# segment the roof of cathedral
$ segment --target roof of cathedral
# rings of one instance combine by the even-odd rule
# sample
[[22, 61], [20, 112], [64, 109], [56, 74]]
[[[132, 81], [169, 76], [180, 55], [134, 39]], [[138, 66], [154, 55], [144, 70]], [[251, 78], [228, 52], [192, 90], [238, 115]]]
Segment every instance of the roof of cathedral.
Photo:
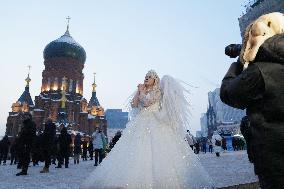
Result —
[[93, 89], [92, 92], [92, 96], [88, 104], [89, 109], [90, 108], [94, 106], [96, 106], [96, 107], [100, 106], [100, 104], [96, 95], [96, 86], [97, 88], [95, 77], [96, 73], [94, 73], [94, 81], [92, 85]]
[[30, 106], [34, 106], [34, 104], [29, 91], [29, 86], [27, 86], [26, 85], [25, 90], [22, 94], [18, 100], [18, 102], [24, 103], [25, 102]]
[[96, 93], [94, 90], [92, 93], [92, 96], [88, 104], [88, 107], [99, 106], [100, 106], [100, 104], [96, 95]]
[[83, 47], [73, 39], [69, 32], [68, 27], [67, 29], [64, 35], [63, 35], [59, 38], [49, 43], [45, 48], [43, 53], [44, 59], [46, 59], [56, 57], [69, 57], [74, 58], [78, 60], [82, 63], [85, 63], [86, 57], [86, 53]]

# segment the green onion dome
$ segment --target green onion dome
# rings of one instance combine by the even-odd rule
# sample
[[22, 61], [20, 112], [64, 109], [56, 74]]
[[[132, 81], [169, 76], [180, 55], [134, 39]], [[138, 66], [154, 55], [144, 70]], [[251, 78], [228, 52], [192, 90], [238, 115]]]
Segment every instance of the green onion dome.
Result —
[[68, 30], [67, 30], [64, 35], [57, 39], [49, 43], [45, 48], [43, 54], [45, 60], [49, 58], [60, 57], [68, 57], [73, 58], [78, 60], [82, 63], [85, 63], [86, 57], [86, 53], [83, 47], [72, 38]]

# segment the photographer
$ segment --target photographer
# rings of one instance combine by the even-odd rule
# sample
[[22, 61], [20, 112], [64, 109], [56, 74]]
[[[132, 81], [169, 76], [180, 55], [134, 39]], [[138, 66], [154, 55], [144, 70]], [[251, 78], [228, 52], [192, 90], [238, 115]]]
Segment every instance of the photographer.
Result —
[[284, 188], [284, 134], [284, 42], [284, 16], [280, 13], [272, 13], [263, 16], [258, 19], [247, 28], [244, 39], [243, 48], [239, 60], [231, 65], [222, 82], [220, 94], [221, 100], [225, 103], [233, 107], [241, 109], [246, 109], [247, 115], [250, 121], [252, 154], [255, 171], [259, 178], [261, 188], [271, 189]]

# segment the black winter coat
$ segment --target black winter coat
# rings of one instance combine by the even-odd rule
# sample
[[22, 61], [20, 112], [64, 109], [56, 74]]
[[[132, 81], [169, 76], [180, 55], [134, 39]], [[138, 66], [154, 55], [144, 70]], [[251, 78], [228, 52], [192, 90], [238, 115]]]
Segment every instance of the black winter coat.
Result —
[[247, 110], [248, 118], [250, 122], [251, 143], [252, 159], [254, 163], [256, 173], [260, 179], [260, 183], [266, 183], [261, 187], [266, 188], [284, 188], [284, 116], [284, 34], [276, 35], [266, 40], [259, 49], [255, 60], [246, 70], [242, 71], [242, 67], [238, 62], [232, 64], [229, 70], [223, 79], [220, 94], [221, 100], [225, 103], [233, 107]]
[[66, 153], [69, 153], [70, 151], [70, 145], [72, 141], [71, 136], [72, 135], [68, 134], [66, 129], [62, 129], [61, 132], [61, 133], [58, 138], [59, 147], [59, 151]]
[[7, 154], [9, 150], [10, 142], [7, 135], [5, 135], [1, 141], [0, 144], [1, 148], [0, 146], [1, 150], [1, 153], [6, 154]]
[[35, 139], [36, 135], [36, 125], [32, 120], [28, 119], [23, 121], [23, 127], [20, 132], [19, 134], [18, 145], [19, 143], [19, 148], [23, 147], [23, 146], [27, 147], [31, 149]]
[[93, 144], [91, 140], [89, 143], [88, 149], [89, 153], [93, 152]]
[[81, 143], [82, 145], [81, 136], [80, 135], [76, 135], [75, 137], [74, 144], [74, 154], [80, 154], [81, 152]]
[[40, 138], [41, 140], [41, 142], [42, 148], [46, 150], [51, 152], [55, 146], [54, 146], [56, 135], [56, 127], [54, 123], [50, 122], [45, 125], [45, 128], [43, 133]]
[[83, 151], [87, 151], [88, 149], [88, 145], [87, 141], [83, 141], [82, 144]]
[[16, 154], [18, 150], [19, 147], [18, 146], [19, 141], [18, 143], [19, 140], [18, 137], [16, 137], [10, 148], [10, 153], [12, 154]]

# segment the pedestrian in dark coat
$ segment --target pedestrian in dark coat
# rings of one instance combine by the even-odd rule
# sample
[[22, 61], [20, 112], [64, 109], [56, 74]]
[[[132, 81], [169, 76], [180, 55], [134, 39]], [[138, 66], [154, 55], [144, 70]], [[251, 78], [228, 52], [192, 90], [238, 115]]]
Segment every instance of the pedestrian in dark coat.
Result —
[[14, 164], [12, 163], [16, 164], [18, 160], [18, 152], [17, 154], [18, 150], [18, 137], [16, 137], [10, 148], [11, 160], [10, 165]]
[[70, 149], [71, 141], [72, 143], [71, 135], [67, 133], [67, 131], [66, 127], [64, 127], [61, 129], [61, 133], [58, 138], [59, 148], [59, 159], [58, 166], [55, 168], [61, 168], [63, 163], [65, 163], [65, 168], [68, 168], [69, 163]]
[[227, 146], [226, 139], [224, 138], [222, 138], [222, 148], [224, 151], [227, 150]]
[[74, 164], [77, 164], [75, 163], [79, 164], [79, 159], [81, 152], [81, 146], [82, 142], [81, 141], [81, 137], [79, 133], [77, 133], [76, 137], [75, 135], [74, 146]]
[[212, 153], [213, 153], [213, 143], [211, 138], [208, 138], [207, 143], [208, 141], [209, 148], [209, 152]]
[[207, 150], [207, 142], [208, 141], [204, 140], [202, 142], [202, 150], [205, 154]]
[[42, 155], [43, 157], [42, 152], [41, 142], [42, 140], [42, 133], [39, 132], [36, 136], [34, 144], [32, 150], [32, 158], [33, 166], [39, 165], [38, 164], [39, 161], [44, 161]]
[[90, 160], [93, 160], [93, 151], [94, 153], [93, 146], [93, 142], [92, 137], [89, 142], [88, 150], [89, 152]]
[[42, 147], [45, 164], [42, 171], [39, 172], [44, 173], [48, 173], [49, 171], [49, 167], [51, 163], [51, 157], [54, 143], [56, 135], [56, 127], [54, 123], [53, 124], [52, 119], [48, 118], [45, 124], [45, 128], [42, 137]]
[[19, 134], [19, 153], [19, 164], [21, 165], [22, 171], [16, 174], [16, 176], [25, 175], [27, 175], [27, 172], [30, 161], [31, 150], [36, 136], [36, 124], [32, 121], [32, 117], [30, 113], [25, 113], [24, 116], [23, 126]]
[[87, 161], [87, 157], [88, 145], [88, 141], [87, 143], [86, 138], [84, 138], [84, 140], [82, 142], [82, 147], [83, 151], [82, 156], [83, 161]]
[[258, 50], [258, 51], [254, 60], [250, 62], [248, 68], [243, 71], [243, 62], [238, 61], [232, 64], [222, 82], [220, 97], [223, 102], [233, 107], [241, 109], [245, 109], [250, 122], [250, 128], [251, 136], [250, 140], [251, 154], [252, 152], [251, 161], [254, 163], [255, 171], [259, 178], [261, 188], [269, 189], [284, 188], [284, 115], [284, 34], [278, 34], [265, 40]]
[[0, 165], [2, 160], [3, 160], [3, 165], [6, 165], [6, 162], [9, 150], [10, 142], [7, 135], [5, 135], [1, 141], [1, 148], [0, 161]]
[[52, 144], [51, 157], [51, 163], [55, 165], [56, 165], [56, 159], [58, 159], [59, 151], [58, 136], [55, 136], [54, 143]]
[[195, 153], [198, 154], [199, 154], [200, 150], [200, 143], [198, 141], [194, 144], [195, 148]]

